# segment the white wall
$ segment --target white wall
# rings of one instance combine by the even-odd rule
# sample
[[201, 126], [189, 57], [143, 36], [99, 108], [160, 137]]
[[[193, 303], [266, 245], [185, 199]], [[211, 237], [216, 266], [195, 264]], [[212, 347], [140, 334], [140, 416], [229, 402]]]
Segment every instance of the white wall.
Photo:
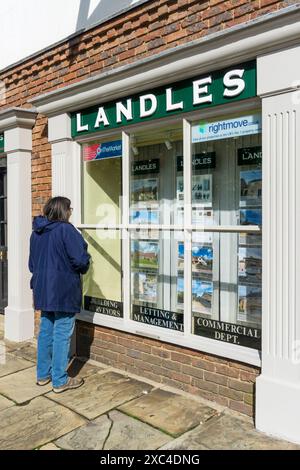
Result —
[[53, 44], [82, 29], [86, 28], [131, 6], [138, 3], [143, 3], [148, 0], [0, 0], [1, 23], [0, 32], [0, 70], [40, 50]]

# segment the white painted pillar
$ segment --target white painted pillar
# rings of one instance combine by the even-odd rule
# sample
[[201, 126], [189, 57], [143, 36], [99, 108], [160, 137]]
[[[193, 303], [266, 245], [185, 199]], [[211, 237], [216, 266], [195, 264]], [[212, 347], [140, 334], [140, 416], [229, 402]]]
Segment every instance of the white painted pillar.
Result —
[[[73, 212], [70, 220], [75, 226], [81, 223], [81, 187], [80, 164], [81, 153], [79, 144], [71, 139], [71, 119], [69, 114], [65, 113], [48, 118], [48, 139], [51, 144], [52, 154], [52, 197], [61, 196], [68, 197], [71, 201]], [[76, 352], [76, 331], [75, 329], [71, 340], [70, 353], [72, 357]]]
[[65, 196], [72, 200], [73, 213], [70, 221], [75, 225], [80, 224], [80, 210], [81, 192], [80, 169], [80, 145], [71, 139], [71, 120], [70, 115], [65, 113], [49, 118], [48, 123], [48, 127], [49, 131], [48, 136], [49, 143], [51, 143], [52, 151], [52, 196]]
[[8, 230], [7, 240], [8, 248], [8, 305], [5, 311], [5, 339], [18, 342], [30, 339], [34, 336], [34, 314], [32, 294], [30, 287], [30, 274], [28, 269], [29, 241], [32, 229], [31, 180], [32, 127], [34, 126], [37, 113], [33, 111], [17, 108], [13, 108], [0, 113], [0, 130], [4, 130], [5, 145], [4, 149], [7, 156], [7, 208]]
[[300, 85], [300, 46], [259, 57], [258, 60], [258, 93], [262, 98], [263, 130], [263, 302], [262, 325], [262, 372], [256, 382], [256, 427], [262, 431], [300, 444], [300, 157], [300, 94], [295, 87]]

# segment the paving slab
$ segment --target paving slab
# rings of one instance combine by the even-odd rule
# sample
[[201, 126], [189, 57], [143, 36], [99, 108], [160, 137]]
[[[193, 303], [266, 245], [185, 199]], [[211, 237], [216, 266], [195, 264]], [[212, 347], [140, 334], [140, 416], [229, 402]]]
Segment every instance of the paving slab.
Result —
[[85, 378], [90, 376], [100, 371], [104, 370], [104, 368], [89, 364], [88, 362], [79, 360], [75, 358], [72, 362], [68, 369], [68, 375], [71, 377], [77, 377], [77, 378], [81, 377]]
[[16, 372], [19, 371], [29, 368], [33, 366], [33, 363], [22, 358], [16, 357], [10, 353], [5, 353], [0, 355], [0, 377], [3, 377]]
[[62, 450], [54, 444], [53, 443], [49, 443], [39, 448], [39, 450]]
[[197, 450], [201, 449], [214, 450], [300, 450], [300, 446], [289, 442], [275, 439], [268, 436], [256, 430], [250, 420], [241, 416], [241, 417], [232, 416], [228, 414], [224, 414], [211, 420], [207, 423], [194, 429], [164, 446], [160, 449], [177, 450]]
[[158, 430], [144, 423], [115, 410], [103, 415], [57, 440], [56, 443], [60, 448], [68, 450], [145, 450], [156, 449], [164, 443], [170, 442], [172, 438]]
[[8, 375], [4, 377], [0, 378], [0, 393], [14, 401], [19, 404], [26, 402], [36, 397], [44, 394], [48, 392], [52, 389], [52, 384], [50, 383], [44, 386], [36, 386], [36, 367], [31, 363], [29, 363], [31, 367], [21, 371]]
[[17, 342], [13, 342], [6, 339], [2, 339], [1, 342], [4, 345], [6, 352], [12, 352], [18, 350], [19, 350], [28, 346], [35, 346], [35, 344], [31, 341]]
[[15, 406], [7, 409], [0, 412], [0, 450], [27, 450], [34, 449], [54, 440], [80, 426], [85, 424], [85, 420], [71, 411], [44, 397], [38, 397], [25, 406]]
[[50, 392], [47, 396], [52, 399], [73, 410], [89, 419], [93, 419], [128, 401], [138, 397], [152, 389], [151, 385], [144, 383], [114, 372], [102, 373], [104, 372], [91, 375], [85, 379], [85, 384], [78, 389], [66, 391], [60, 394]]
[[26, 345], [16, 349], [12, 350], [11, 353], [13, 355], [16, 357], [19, 357], [25, 359], [34, 363], [36, 362], [36, 347], [32, 344], [26, 344]]
[[128, 403], [118, 407], [118, 409], [145, 422], [174, 436], [177, 436], [208, 420], [216, 414], [216, 410], [209, 407], [198, 402], [162, 389], [155, 389], [150, 393]]
[[10, 407], [15, 405], [15, 403], [13, 401], [9, 400], [5, 397], [1, 395], [0, 396], [0, 411], [2, 411], [2, 410]]

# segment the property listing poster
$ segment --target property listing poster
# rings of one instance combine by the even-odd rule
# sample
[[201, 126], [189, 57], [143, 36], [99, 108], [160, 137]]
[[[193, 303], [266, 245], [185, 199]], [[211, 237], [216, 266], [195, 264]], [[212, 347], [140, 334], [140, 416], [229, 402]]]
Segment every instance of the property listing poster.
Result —
[[144, 240], [131, 240], [131, 265], [133, 269], [158, 269], [159, 243], [154, 241]]
[[[212, 174], [206, 174], [204, 175], [192, 175], [192, 204], [201, 204], [202, 207], [212, 207]], [[177, 176], [176, 183], [177, 188], [176, 192], [177, 198], [177, 202], [183, 204], [184, 200], [184, 187], [183, 176]]]
[[239, 316], [239, 320], [245, 320], [249, 323], [254, 323], [260, 325], [261, 321], [262, 297], [262, 291], [261, 286], [249, 285], [243, 285], [239, 284], [238, 293], [239, 303], [238, 301], [239, 309], [238, 308]]
[[254, 170], [240, 170], [240, 206], [250, 206], [252, 205], [257, 206], [261, 206], [262, 188], [262, 169], [256, 169]]
[[210, 315], [212, 312], [212, 305], [213, 285], [212, 281], [204, 281], [200, 278], [193, 278], [192, 283], [192, 308], [193, 312], [208, 314]]
[[158, 202], [158, 178], [141, 178], [137, 179], [133, 179], [131, 182], [131, 203], [134, 204], [138, 203], [139, 207], [146, 207], [150, 204], [154, 204]]
[[148, 272], [132, 272], [132, 294], [133, 302], [141, 302], [153, 304], [157, 304], [157, 285], [158, 279], [156, 273]]
[[131, 210], [130, 215], [130, 223], [134, 224], [147, 225], [158, 225], [159, 223], [159, 211], [157, 210], [146, 209], [140, 208], [142, 209], [135, 209]]
[[[133, 173], [131, 177], [131, 200], [130, 223], [135, 224], [144, 225], [159, 224], [159, 178], [156, 176], [159, 171], [159, 159], [136, 162], [133, 167]], [[148, 174], [152, 171], [154, 175]]]
[[[213, 257], [213, 250], [212, 246], [207, 246], [200, 243], [192, 243], [192, 309], [194, 313], [212, 314], [212, 308], [213, 284], [212, 279]], [[184, 280], [183, 276], [184, 258], [184, 246], [183, 242], [178, 242], [178, 266], [177, 289], [177, 300], [178, 308], [183, 308], [184, 298]]]
[[[195, 273], [208, 274], [206, 275], [212, 276], [213, 256], [213, 250], [212, 246], [204, 245], [200, 243], [192, 243], [192, 272]], [[178, 242], [178, 272], [184, 269], [184, 242]]]
[[261, 283], [262, 277], [262, 251], [261, 247], [245, 246], [239, 246], [239, 268], [238, 270], [240, 282], [244, 282], [257, 284]]
[[157, 298], [158, 266], [159, 267], [159, 241], [134, 239], [131, 242], [131, 263], [132, 279], [131, 277], [132, 285], [132, 303], [145, 303], [156, 304], [158, 299]]

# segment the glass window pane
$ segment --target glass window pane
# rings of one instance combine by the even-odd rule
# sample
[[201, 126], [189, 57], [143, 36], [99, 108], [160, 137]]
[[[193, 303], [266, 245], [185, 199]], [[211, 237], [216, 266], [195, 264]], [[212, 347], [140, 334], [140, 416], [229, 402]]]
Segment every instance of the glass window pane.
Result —
[[192, 312], [193, 316], [202, 315], [212, 318], [219, 318], [219, 234], [207, 232], [195, 232], [192, 237], [192, 250], [191, 254], [192, 258]]
[[[216, 224], [226, 227], [246, 225], [262, 226], [262, 169], [261, 135], [259, 126], [253, 128], [253, 134], [240, 135], [233, 128], [224, 132], [225, 126], [237, 122], [238, 118], [192, 126], [192, 156], [193, 160], [192, 173], [192, 221], [197, 230], [193, 232], [192, 277], [193, 319], [192, 323], [193, 333], [211, 337], [219, 340], [260, 349], [261, 307], [261, 282], [262, 268], [261, 233], [249, 233], [227, 232], [213, 233], [201, 232], [201, 226]], [[195, 273], [194, 253], [201, 254], [211, 255], [212, 260], [207, 265], [206, 271]], [[199, 161], [205, 158], [210, 159], [209, 165], [201, 168]], [[196, 241], [197, 236], [206, 237], [202, 247]], [[211, 264], [212, 280], [208, 280], [208, 268]], [[253, 123], [259, 122], [253, 112]], [[202, 307], [206, 300], [207, 308]], [[207, 131], [211, 128], [212, 135]], [[199, 260], [206, 263], [207, 259]], [[229, 133], [232, 137], [228, 138]]]
[[183, 245], [183, 233], [179, 232], [163, 231], [158, 231], [154, 230], [146, 232], [142, 231], [133, 231], [131, 237], [131, 311], [133, 320], [147, 324], [179, 331], [183, 331], [183, 311], [184, 307], [183, 302], [184, 278]]
[[121, 221], [121, 214], [120, 209], [121, 205], [122, 183], [122, 143], [121, 136], [119, 135], [102, 141], [98, 141], [84, 144], [82, 149], [83, 171], [83, 191], [82, 222], [86, 224], [119, 224]]
[[123, 316], [122, 299], [122, 288], [121, 283], [122, 279], [121, 254], [121, 236], [119, 231], [115, 230], [106, 230], [92, 229], [83, 231], [83, 235], [88, 244], [88, 250], [91, 256], [91, 265], [88, 273], [84, 276], [83, 283], [84, 309], [108, 315], [119, 317]]
[[183, 224], [183, 194], [182, 190], [183, 162], [182, 121], [180, 124], [165, 128], [157, 128], [132, 135], [130, 139], [131, 161], [130, 200], [130, 223], [141, 225], [141, 230], [131, 230], [131, 239], [130, 243], [131, 255], [131, 315], [133, 320], [150, 325], [171, 329], [178, 331], [183, 331], [183, 291], [184, 275], [182, 253], [183, 233], [175, 232], [171, 230], [143, 229], [142, 225], [166, 225]]
[[130, 139], [131, 161], [130, 204], [130, 222], [133, 224], [175, 224], [183, 222], [183, 194], [182, 190], [183, 158], [182, 123], [172, 127], [150, 130], [132, 135]]

